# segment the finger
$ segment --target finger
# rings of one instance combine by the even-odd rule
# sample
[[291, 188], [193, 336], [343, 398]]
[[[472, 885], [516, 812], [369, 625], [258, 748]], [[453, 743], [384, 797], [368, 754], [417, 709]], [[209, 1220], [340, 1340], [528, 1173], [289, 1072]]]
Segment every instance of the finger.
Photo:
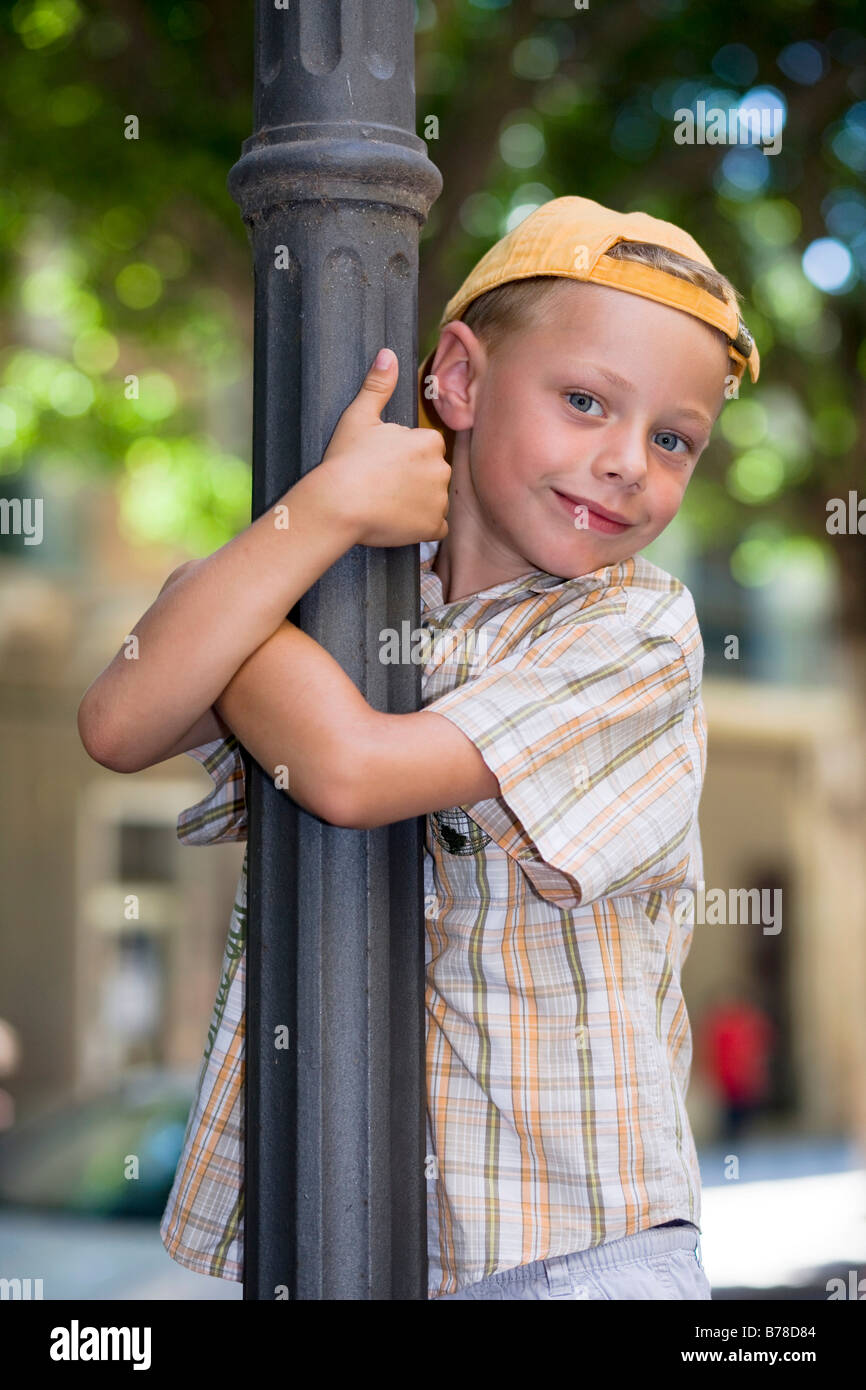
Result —
[[[363, 414], [369, 419], [379, 419], [381, 413], [394, 391], [399, 375], [398, 359], [392, 350], [384, 348], [380, 352], [369, 370], [360, 390], [350, 408], [354, 414]], [[385, 362], [380, 362], [384, 355]]]

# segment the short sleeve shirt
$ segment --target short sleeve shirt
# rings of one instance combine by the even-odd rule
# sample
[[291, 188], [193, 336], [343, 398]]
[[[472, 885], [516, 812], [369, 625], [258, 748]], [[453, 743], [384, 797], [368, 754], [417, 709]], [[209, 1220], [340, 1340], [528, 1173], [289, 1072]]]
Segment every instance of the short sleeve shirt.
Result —
[[[693, 933], [693, 912], [681, 910], [703, 875], [697, 813], [705, 767], [706, 729], [700, 694], [703, 648], [692, 598], [685, 586], [640, 556], [566, 581], [537, 570], [447, 604], [431, 564], [437, 546], [422, 546], [423, 707], [452, 721], [476, 746], [499, 780], [500, 796], [428, 814], [425, 848], [427, 1132], [429, 1298], [454, 1292], [504, 1269], [594, 1246], [679, 1217], [700, 1224], [700, 1177], [685, 1101], [692, 1055], [691, 1033], [680, 978]], [[204, 1272], [242, 1279], [243, 1045], [246, 888], [245, 858], [199, 1088], [160, 1233], [172, 1257]], [[215, 779], [212, 794], [179, 815], [178, 836], [193, 845], [246, 837], [242, 763], [236, 740], [229, 737], [190, 751]]]

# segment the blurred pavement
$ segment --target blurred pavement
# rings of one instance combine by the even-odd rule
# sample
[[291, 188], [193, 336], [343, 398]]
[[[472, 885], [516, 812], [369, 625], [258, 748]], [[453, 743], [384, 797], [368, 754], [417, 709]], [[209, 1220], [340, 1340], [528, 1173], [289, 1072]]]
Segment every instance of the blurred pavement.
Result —
[[[701, 1250], [704, 1266], [716, 1298], [828, 1299], [827, 1279], [840, 1276], [848, 1286], [850, 1271], [856, 1270], [858, 1279], [866, 1278], [866, 1167], [861, 1153], [849, 1141], [806, 1136], [788, 1139], [738, 1140], [727, 1146], [705, 1146], [699, 1149], [702, 1184]], [[725, 1154], [735, 1153], [739, 1161], [739, 1178], [725, 1179]]]

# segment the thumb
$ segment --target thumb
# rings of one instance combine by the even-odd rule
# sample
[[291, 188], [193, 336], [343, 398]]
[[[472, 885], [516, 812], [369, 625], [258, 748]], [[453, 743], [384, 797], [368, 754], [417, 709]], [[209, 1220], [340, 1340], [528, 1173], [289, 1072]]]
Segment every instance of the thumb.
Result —
[[395, 353], [387, 348], [382, 348], [378, 354], [367, 374], [355, 402], [364, 402], [366, 413], [370, 416], [378, 417], [393, 393], [399, 374], [399, 364]]

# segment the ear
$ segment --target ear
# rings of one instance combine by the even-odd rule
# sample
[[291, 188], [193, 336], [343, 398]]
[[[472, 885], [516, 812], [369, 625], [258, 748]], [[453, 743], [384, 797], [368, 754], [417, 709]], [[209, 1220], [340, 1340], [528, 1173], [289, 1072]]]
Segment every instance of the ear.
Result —
[[436, 380], [436, 395], [426, 403], [428, 409], [432, 406], [448, 433], [452, 443], [455, 432], [473, 428], [477, 394], [486, 369], [487, 355], [483, 343], [462, 320], [454, 320], [441, 328], [438, 345], [431, 364], [430, 373]]

